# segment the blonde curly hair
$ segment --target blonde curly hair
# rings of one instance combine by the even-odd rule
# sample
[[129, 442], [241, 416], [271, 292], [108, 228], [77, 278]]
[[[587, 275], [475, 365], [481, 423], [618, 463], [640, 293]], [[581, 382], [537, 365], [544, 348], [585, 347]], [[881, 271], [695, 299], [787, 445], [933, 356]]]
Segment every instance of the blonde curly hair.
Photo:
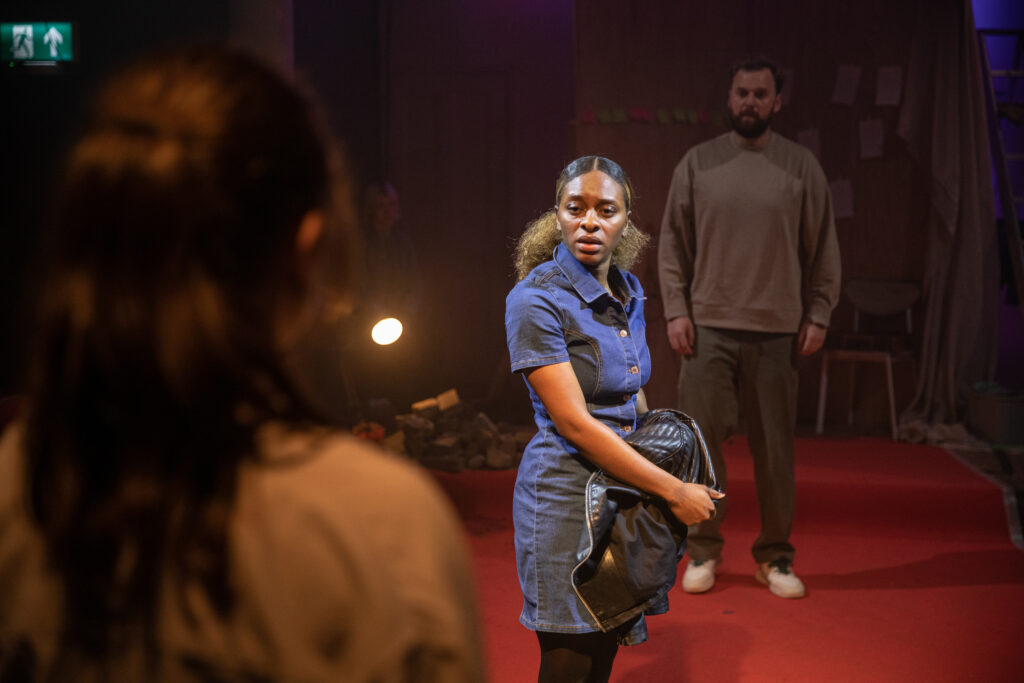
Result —
[[[564, 239], [558, 222], [555, 209], [550, 209], [528, 224], [516, 245], [513, 259], [518, 281], [523, 279], [533, 268], [551, 259], [555, 248]], [[560, 202], [566, 185], [572, 180], [586, 173], [596, 170], [603, 172], [615, 181], [623, 191], [626, 210], [629, 211], [633, 195], [633, 188], [623, 169], [615, 161], [599, 156], [587, 156], [574, 160], [560, 173], [556, 186], [556, 207]], [[635, 264], [650, 241], [650, 236], [640, 230], [628, 217], [627, 223], [619, 242], [612, 254], [612, 263], [621, 269], [628, 270]]]

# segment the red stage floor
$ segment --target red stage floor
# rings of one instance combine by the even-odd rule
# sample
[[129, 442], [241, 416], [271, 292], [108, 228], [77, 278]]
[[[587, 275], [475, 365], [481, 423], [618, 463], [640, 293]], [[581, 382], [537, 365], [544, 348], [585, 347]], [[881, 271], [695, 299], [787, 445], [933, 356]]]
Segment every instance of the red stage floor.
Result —
[[[726, 447], [730, 478], [730, 514], [723, 526], [727, 546], [715, 588], [705, 595], [687, 595], [677, 586], [671, 593], [671, 612], [649, 620], [651, 641], [619, 652], [612, 681], [814, 682], [913, 681], [1024, 681], [1024, 553], [1011, 544], [1001, 490], [940, 449], [873, 438], [799, 440], [797, 446], [798, 505], [793, 540], [798, 552], [795, 567], [808, 586], [808, 597], [795, 601], [780, 600], [754, 581], [749, 548], [759, 528], [749, 456], [743, 439], [735, 438]], [[477, 471], [435, 475], [452, 497], [464, 521], [474, 557], [492, 680], [497, 683], [535, 680], [538, 660], [535, 637], [517, 622], [521, 601], [515, 569], [510, 509], [514, 472]]]

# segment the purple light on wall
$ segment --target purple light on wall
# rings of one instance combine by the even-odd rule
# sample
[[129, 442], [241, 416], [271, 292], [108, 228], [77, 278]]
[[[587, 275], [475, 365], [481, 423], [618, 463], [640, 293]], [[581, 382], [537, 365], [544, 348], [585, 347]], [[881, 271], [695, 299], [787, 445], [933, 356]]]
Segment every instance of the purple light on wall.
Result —
[[1007, 29], [1011, 28], [1024, 29], [1024, 4], [1017, 0], [973, 0], [973, 11], [977, 29], [996, 28]]
[[[1000, 332], [997, 379], [1002, 385], [1017, 389], [1024, 389], [1024, 322], [1016, 304], [1011, 285], [1004, 289], [1006, 296], [1000, 309]], [[973, 0], [973, 10], [977, 29], [1024, 30], [1024, 3], [1019, 0]], [[985, 37], [991, 69], [1024, 68], [1019, 60], [1024, 49], [1023, 38], [1015, 35]], [[993, 84], [998, 102], [1024, 103], [1024, 78], [995, 78]], [[1007, 153], [1024, 152], [1024, 127], [1004, 121], [1001, 127]], [[1024, 195], [1024, 163], [1011, 161], [1009, 171], [1016, 196]], [[1005, 233], [1000, 233], [1000, 250], [1007, 249]], [[997, 218], [1002, 219], [1002, 202], [996, 201]], [[1018, 204], [1018, 218], [1024, 218], [1024, 204]], [[1002, 252], [1003, 268], [1009, 268], [1005, 251]], [[998, 187], [993, 188], [998, 199]]]

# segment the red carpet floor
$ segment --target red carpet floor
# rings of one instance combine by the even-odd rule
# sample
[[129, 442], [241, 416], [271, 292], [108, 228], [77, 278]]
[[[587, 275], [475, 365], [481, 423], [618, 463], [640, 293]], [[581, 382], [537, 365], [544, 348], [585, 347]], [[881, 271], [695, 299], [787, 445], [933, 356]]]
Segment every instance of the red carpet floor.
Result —
[[[727, 544], [716, 587], [705, 595], [686, 595], [678, 586], [672, 590], [670, 613], [649, 619], [650, 642], [619, 650], [612, 681], [815, 682], [1024, 682], [1024, 553], [1011, 544], [1001, 489], [973, 473], [943, 450], [870, 438], [846, 440], [800, 439], [797, 445], [798, 506], [793, 541], [797, 549], [796, 569], [809, 588], [807, 598], [790, 602], [774, 596], [753, 580], [754, 564], [748, 550], [759, 528], [750, 461], [744, 440], [736, 438], [725, 447], [730, 477], [730, 512], [723, 526]], [[478, 471], [435, 475], [453, 499], [465, 524], [473, 553], [492, 680], [497, 683], [535, 680], [539, 659], [534, 635], [518, 624], [521, 600], [515, 568], [510, 510], [514, 472]]]

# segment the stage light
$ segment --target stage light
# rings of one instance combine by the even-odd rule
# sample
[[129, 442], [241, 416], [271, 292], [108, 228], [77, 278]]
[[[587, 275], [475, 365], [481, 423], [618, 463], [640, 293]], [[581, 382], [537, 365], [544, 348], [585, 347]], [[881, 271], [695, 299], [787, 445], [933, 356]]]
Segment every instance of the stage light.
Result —
[[402, 323], [398, 319], [389, 317], [381, 320], [376, 323], [372, 329], [371, 334], [373, 341], [380, 345], [388, 345], [399, 339], [403, 331]]

